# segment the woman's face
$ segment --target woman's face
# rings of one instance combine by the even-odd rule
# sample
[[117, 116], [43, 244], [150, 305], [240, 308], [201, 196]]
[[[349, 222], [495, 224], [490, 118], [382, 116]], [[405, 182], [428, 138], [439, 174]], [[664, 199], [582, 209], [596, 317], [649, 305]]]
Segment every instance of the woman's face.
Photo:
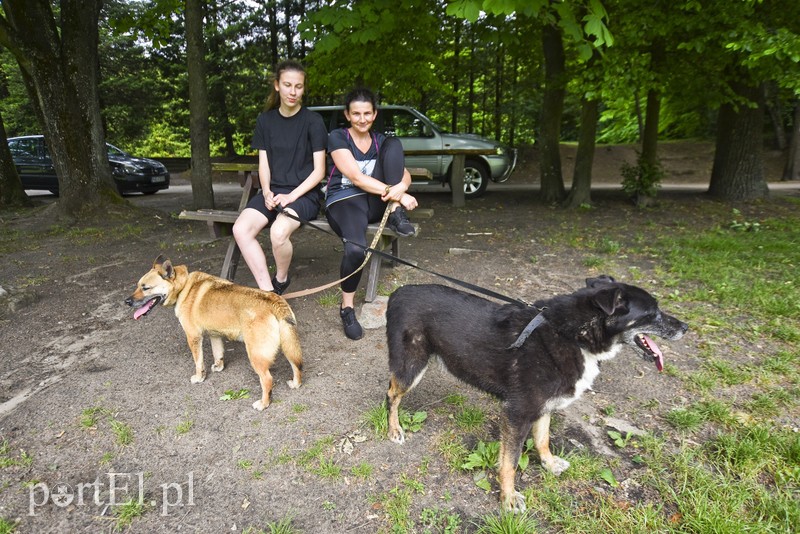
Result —
[[354, 130], [360, 133], [368, 133], [377, 115], [377, 112], [371, 102], [354, 101], [349, 104], [347, 111], [345, 109], [345, 115]]
[[285, 70], [280, 75], [279, 79], [275, 81], [275, 90], [279, 93], [281, 105], [283, 109], [293, 110], [297, 108], [301, 105], [302, 98], [304, 91], [305, 73], [294, 70]]

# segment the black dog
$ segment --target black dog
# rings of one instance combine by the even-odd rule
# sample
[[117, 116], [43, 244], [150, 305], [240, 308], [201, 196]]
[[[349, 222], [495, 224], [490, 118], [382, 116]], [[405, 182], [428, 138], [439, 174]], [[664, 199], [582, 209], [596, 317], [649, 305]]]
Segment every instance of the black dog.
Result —
[[551, 453], [549, 443], [550, 413], [569, 405], [588, 389], [599, 372], [599, 362], [614, 357], [625, 344], [648, 361], [654, 361], [659, 371], [663, 368], [663, 355], [647, 333], [671, 340], [680, 339], [689, 328], [686, 324], [660, 310], [655, 298], [643, 289], [614, 281], [610, 276], [586, 280], [587, 287], [573, 293], [539, 301], [533, 307], [511, 304], [501, 305], [455, 289], [439, 285], [412, 285], [399, 288], [390, 296], [387, 312], [390, 382], [387, 396], [389, 436], [393, 442], [404, 443], [404, 434], [398, 419], [398, 408], [402, 397], [420, 381], [432, 356], [438, 356], [450, 373], [461, 380], [499, 398], [503, 405], [499, 474], [501, 504], [505, 510], [519, 512], [525, 510], [524, 497], [514, 489], [515, 470], [526, 438], [532, 427], [534, 441], [544, 469], [558, 475], [569, 467], [569, 463]]

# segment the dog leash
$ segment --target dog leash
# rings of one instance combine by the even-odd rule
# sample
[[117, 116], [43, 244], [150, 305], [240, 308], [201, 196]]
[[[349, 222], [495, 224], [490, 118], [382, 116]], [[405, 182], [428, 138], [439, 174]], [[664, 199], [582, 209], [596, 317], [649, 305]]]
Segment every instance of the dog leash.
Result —
[[546, 322], [546, 319], [543, 314], [541, 309], [538, 314], [533, 318], [523, 330], [516, 341], [509, 346], [507, 350], [517, 349], [523, 345], [525, 341], [537, 327]]
[[[530, 307], [529, 303], [496, 292], [425, 268], [403, 259], [374, 248], [386, 222], [391, 204], [388, 204], [380, 227], [370, 247], [353, 242], [341, 237], [334, 233], [318, 226], [314, 225], [312, 221], [304, 221], [293, 214], [286, 211], [281, 207], [278, 211], [292, 219], [298, 221], [302, 225], [310, 226], [322, 232], [333, 236], [339, 239], [345, 244], [349, 243], [365, 250], [368, 254], [361, 269], [369, 258], [369, 254], [375, 254], [389, 260], [403, 264], [444, 279], [454, 284], [484, 295], [509, 303], [519, 304], [525, 307]], [[293, 298], [300, 295], [300, 293], [309, 294], [301, 291], [296, 294], [289, 294], [285, 297]], [[341, 281], [337, 281], [323, 287], [324, 288], [331, 287]], [[318, 287], [314, 290], [321, 290]]]
[[[314, 288], [291, 293], [282, 296], [286, 299], [300, 297], [330, 288], [342, 282], [364, 268], [373, 253], [385, 258], [389, 259], [442, 278], [455, 284], [471, 290], [509, 303], [520, 304], [527, 308], [533, 305], [520, 300], [512, 298], [496, 292], [422, 267], [374, 248], [377, 244], [390, 214], [391, 203], [387, 205], [378, 229], [369, 247], [353, 242], [341, 237], [334, 233], [316, 225], [311, 221], [304, 221], [293, 214], [284, 210], [282, 206], [278, 206], [277, 210], [281, 213], [305, 226], [310, 226], [322, 232], [338, 238], [344, 243], [350, 243], [366, 251], [366, 256], [359, 268], [349, 275], [333, 282]], [[538, 314], [532, 319], [519, 335], [516, 341], [509, 346], [506, 350], [514, 350], [520, 348], [533, 331], [547, 321], [540, 309]]]
[[[348, 275], [338, 280], [317, 287], [289, 293], [281, 296], [285, 299], [295, 298], [312, 294], [327, 289], [336, 285], [353, 276], [364, 268], [370, 259], [371, 255], [381, 236], [390, 213], [390, 205], [388, 203], [379, 226], [376, 232], [370, 247], [363, 247], [367, 252], [362, 263], [358, 268]], [[338, 238], [339, 236], [307, 221], [302, 220], [291, 213], [286, 211], [280, 205], [275, 209], [280, 213], [301, 223], [301, 225], [311, 226], [323, 232], [334, 236]], [[348, 242], [343, 238], [341, 238], [344, 243]], [[363, 246], [353, 243], [361, 247]]]

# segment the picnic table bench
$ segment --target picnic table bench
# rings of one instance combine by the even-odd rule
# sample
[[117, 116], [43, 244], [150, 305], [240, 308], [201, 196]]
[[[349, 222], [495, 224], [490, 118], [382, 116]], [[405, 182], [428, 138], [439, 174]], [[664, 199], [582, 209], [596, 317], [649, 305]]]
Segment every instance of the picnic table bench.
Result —
[[[179, 215], [179, 219], [187, 220], [206, 221], [212, 238], [229, 238], [229, 242], [221, 271], [220, 277], [233, 281], [235, 277], [241, 255], [241, 251], [232, 235], [232, 228], [240, 213], [258, 190], [258, 165], [249, 163], [212, 163], [212, 170], [219, 172], [237, 172], [243, 189], [237, 210], [202, 209], [196, 210], [183, 210]], [[382, 264], [381, 258], [373, 256], [369, 265], [365, 300], [370, 303], [376, 299]], [[390, 249], [393, 257], [399, 258], [399, 235], [384, 227], [377, 249], [382, 251]], [[433, 209], [418, 209], [410, 213], [414, 218], [427, 218], [433, 216]], [[311, 224], [328, 231], [333, 231], [325, 219], [315, 219]], [[407, 169], [416, 177], [431, 177], [430, 172], [425, 169]], [[370, 224], [367, 229], [367, 235], [375, 235], [380, 224]], [[412, 223], [418, 234], [419, 230], [419, 223]], [[306, 224], [301, 229], [309, 228]]]

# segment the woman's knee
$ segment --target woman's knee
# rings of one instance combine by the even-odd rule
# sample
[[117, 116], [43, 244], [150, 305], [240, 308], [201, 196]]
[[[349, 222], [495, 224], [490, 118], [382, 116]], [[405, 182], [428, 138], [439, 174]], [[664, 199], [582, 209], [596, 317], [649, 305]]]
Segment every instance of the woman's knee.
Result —
[[364, 248], [349, 242], [344, 245], [344, 255], [345, 263], [352, 264], [360, 264], [366, 256], [366, 252]]
[[287, 242], [296, 228], [287, 217], [279, 217], [272, 225], [270, 228], [270, 239], [274, 247], [275, 246], [279, 246]]
[[252, 215], [244, 211], [237, 219], [234, 224], [232, 229], [232, 233], [236, 241], [239, 242], [245, 240], [255, 239], [258, 234], [266, 225], [266, 217], [263, 222], [249, 215]]

